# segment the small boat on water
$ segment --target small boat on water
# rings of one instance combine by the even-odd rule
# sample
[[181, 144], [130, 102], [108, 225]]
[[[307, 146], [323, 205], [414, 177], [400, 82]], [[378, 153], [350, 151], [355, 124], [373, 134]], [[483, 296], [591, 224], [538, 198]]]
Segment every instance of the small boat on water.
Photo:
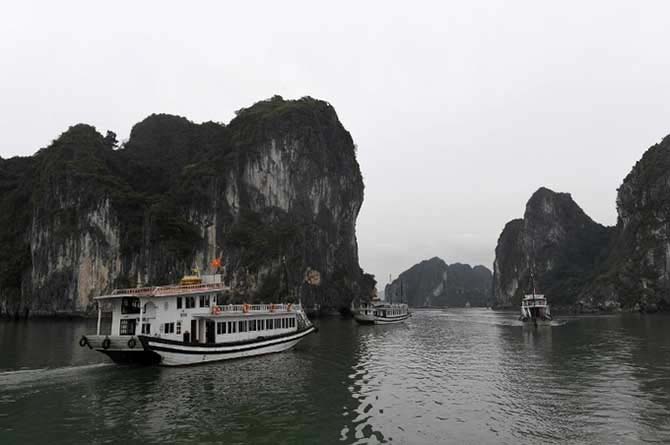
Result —
[[410, 315], [407, 304], [395, 304], [372, 300], [370, 303], [361, 303], [354, 311], [354, 319], [360, 324], [389, 324], [402, 322], [409, 318]]
[[552, 319], [546, 297], [542, 294], [537, 294], [536, 292], [533, 273], [531, 272], [532, 293], [523, 296], [521, 304], [521, 314], [518, 320], [525, 322], [530, 322], [536, 324], [539, 322], [550, 322]]
[[[354, 315], [354, 319], [360, 324], [389, 324], [402, 322], [409, 318], [410, 314], [407, 304], [401, 303], [383, 302], [376, 295], [370, 302], [364, 303], [360, 303], [358, 307], [352, 307], [352, 311]], [[401, 280], [401, 299], [402, 301], [403, 287]]]
[[[173, 285], [113, 290], [112, 294], [96, 297], [98, 303], [98, 319], [96, 335], [84, 335], [79, 342], [80, 346], [94, 349], [107, 355], [117, 363], [161, 364], [167, 366], [187, 365], [246, 357], [284, 351], [296, 345], [302, 338], [318, 330], [308, 318], [300, 304], [225, 304], [226, 298], [231, 289], [222, 283], [221, 275], [197, 275], [185, 276], [178, 285]], [[111, 333], [101, 334], [102, 305], [111, 306], [112, 316]]]

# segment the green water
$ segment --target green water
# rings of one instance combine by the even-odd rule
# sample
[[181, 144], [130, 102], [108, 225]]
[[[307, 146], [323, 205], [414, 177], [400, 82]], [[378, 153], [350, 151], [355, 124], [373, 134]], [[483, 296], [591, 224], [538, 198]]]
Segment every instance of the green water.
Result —
[[670, 443], [670, 317], [665, 315], [626, 315], [566, 318], [556, 326], [532, 328], [519, 326], [514, 314], [475, 309], [469, 310], [419, 311], [405, 324], [386, 326], [357, 326], [352, 320], [319, 320], [320, 332], [307, 338], [291, 352], [189, 368], [123, 367], [112, 364], [102, 355], [76, 345], [81, 334], [95, 330], [94, 322], [33, 321], [0, 323], [0, 444], [25, 443], [268, 443], [344, 444], [357, 443], [432, 444], [443, 443]]

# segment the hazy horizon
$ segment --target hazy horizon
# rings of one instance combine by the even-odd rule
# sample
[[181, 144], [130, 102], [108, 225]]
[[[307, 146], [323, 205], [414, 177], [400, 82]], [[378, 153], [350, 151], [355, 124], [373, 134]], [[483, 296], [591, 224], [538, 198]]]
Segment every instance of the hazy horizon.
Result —
[[228, 123], [235, 110], [278, 94], [290, 100], [308, 95], [331, 102], [358, 147], [358, 157], [365, 183], [365, 200], [356, 226], [361, 267], [377, 276], [380, 291], [389, 278], [419, 262], [437, 255], [447, 261], [492, 266], [497, 237], [507, 221], [521, 217], [528, 197], [541, 186], [568, 193], [597, 223], [616, 224], [616, 189], [644, 151], [670, 133], [670, 66], [667, 56], [669, 2], [565, 2], [547, 5], [529, 1], [488, 1], [454, 5], [416, 1], [409, 6], [384, 2], [317, 5], [302, 1], [265, 5], [253, 1], [230, 8], [218, 3], [181, 4], [170, 2], [103, 5], [84, 2], [14, 3], [0, 7], [0, 118], [0, 157], [32, 155], [72, 125], [82, 122], [116, 132], [120, 141], [128, 138], [131, 126], [152, 113], [178, 114], [196, 122], [211, 120]]

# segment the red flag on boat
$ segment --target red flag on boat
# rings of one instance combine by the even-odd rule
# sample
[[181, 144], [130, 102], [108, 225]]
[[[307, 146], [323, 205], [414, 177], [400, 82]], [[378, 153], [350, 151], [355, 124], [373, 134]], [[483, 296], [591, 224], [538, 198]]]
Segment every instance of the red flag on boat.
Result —
[[220, 258], [216, 258], [211, 261], [211, 263], [212, 267], [216, 269], [220, 268], [221, 266], [221, 260]]

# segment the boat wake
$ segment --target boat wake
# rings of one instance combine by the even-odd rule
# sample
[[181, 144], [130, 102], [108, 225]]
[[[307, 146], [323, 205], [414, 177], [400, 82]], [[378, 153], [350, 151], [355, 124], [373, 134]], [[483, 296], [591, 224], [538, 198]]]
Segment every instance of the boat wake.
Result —
[[30, 384], [37, 382], [50, 382], [54, 379], [65, 377], [70, 377], [77, 374], [87, 372], [91, 370], [115, 366], [110, 363], [98, 363], [96, 364], [70, 366], [51, 368], [48, 367], [42, 368], [11, 370], [7, 371], [0, 371], [0, 388], [6, 389], [7, 387], [19, 385]]
[[[522, 326], [535, 327], [532, 323], [523, 322], [519, 320], [510, 318], [504, 318], [496, 316], [486, 315], [488, 316], [465, 316], [462, 314], [454, 314], [444, 313], [440, 315], [451, 321], [457, 322], [481, 324], [499, 326], [524, 327]], [[568, 323], [568, 320], [553, 320], [549, 322], [543, 322], [536, 325], [539, 327], [558, 327], [563, 326]]]

